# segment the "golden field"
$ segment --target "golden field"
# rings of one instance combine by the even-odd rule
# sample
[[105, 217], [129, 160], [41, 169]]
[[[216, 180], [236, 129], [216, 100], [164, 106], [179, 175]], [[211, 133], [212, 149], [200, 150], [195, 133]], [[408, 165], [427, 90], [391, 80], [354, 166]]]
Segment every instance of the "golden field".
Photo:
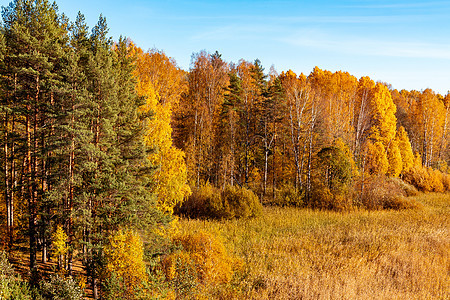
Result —
[[197, 232], [208, 232], [221, 239], [230, 255], [234, 255], [240, 266], [229, 284], [206, 288], [206, 298], [263, 299], [450, 299], [450, 193], [446, 194], [420, 194], [413, 199], [420, 203], [420, 208], [400, 211], [389, 210], [375, 211], [359, 210], [348, 212], [315, 211], [306, 209], [271, 207], [265, 207], [262, 215], [254, 219], [218, 221], [181, 219], [179, 226], [182, 235]]

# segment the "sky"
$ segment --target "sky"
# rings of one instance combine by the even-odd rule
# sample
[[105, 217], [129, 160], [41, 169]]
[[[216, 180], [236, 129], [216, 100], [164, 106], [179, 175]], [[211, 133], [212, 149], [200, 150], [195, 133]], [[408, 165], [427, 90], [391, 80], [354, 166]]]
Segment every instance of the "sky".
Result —
[[[259, 58], [268, 73], [272, 64], [279, 73], [291, 69], [298, 74], [309, 74], [315, 66], [332, 71], [344, 70], [357, 77], [368, 76], [374, 80], [389, 83], [394, 89], [421, 90], [429, 88], [444, 95], [450, 90], [450, 1], [398, 0], [359, 0], [271, 1], [267, 0], [251, 1], [223, 0], [219, 1], [129, 0], [57, 0], [59, 11], [65, 13], [73, 22], [79, 10], [85, 15], [88, 25], [92, 28], [96, 23], [100, 14], [106, 17], [110, 30], [110, 34], [116, 41], [121, 35], [131, 38], [137, 45], [145, 50], [152, 48], [163, 50], [168, 56], [173, 57], [181, 68], [189, 70], [192, 54], [204, 50], [213, 53], [217, 50], [227, 62], [237, 62], [241, 59], [252, 61]], [[0, 5], [7, 5], [10, 0], [0, 0]]]

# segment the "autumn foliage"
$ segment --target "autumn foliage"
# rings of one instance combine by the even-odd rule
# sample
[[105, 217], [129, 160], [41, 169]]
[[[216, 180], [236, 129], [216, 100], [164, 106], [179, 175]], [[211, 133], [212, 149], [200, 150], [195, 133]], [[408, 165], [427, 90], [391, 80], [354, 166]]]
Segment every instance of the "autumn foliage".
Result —
[[192, 194], [181, 206], [176, 209], [176, 213], [185, 216], [199, 218], [228, 219], [239, 218], [245, 218], [254, 217], [260, 215], [262, 210], [262, 206], [257, 196], [251, 190], [241, 187], [228, 185], [222, 190], [214, 187], [208, 183], [198, 188], [194, 188]]
[[[167, 280], [172, 288], [176, 293], [177, 297], [190, 298], [195, 298], [204, 296], [209, 294], [212, 287], [226, 284], [230, 282], [236, 269], [238, 269], [241, 264], [239, 260], [229, 255], [219, 237], [215, 237], [210, 233], [199, 231], [200, 232], [183, 234], [178, 236], [173, 239], [174, 244], [179, 246], [180, 249], [164, 257], [161, 264]], [[209, 297], [213, 296], [210, 293]]]
[[[308, 74], [286, 70], [279, 73], [272, 67], [266, 71], [260, 60], [227, 62], [219, 52], [210, 53], [204, 50], [193, 54], [189, 70], [184, 70], [161, 49], [142, 50], [129, 39], [122, 38], [114, 42], [108, 35], [107, 19], [102, 16], [91, 30], [80, 12], [73, 23], [48, 0], [13, 0], [2, 12], [0, 23], [0, 207], [0, 246], [11, 253], [25, 251], [30, 284], [48, 298], [72, 291], [75, 298], [82, 294], [72, 276], [80, 271], [94, 298], [125, 299], [148, 297], [201, 298], [202, 292], [210, 298], [228, 298], [207, 290], [212, 286], [229, 286], [235, 273], [232, 265], [238, 262], [229, 255], [219, 238], [204, 232], [176, 235], [177, 216], [224, 222], [249, 222], [265, 215], [263, 205], [340, 211], [420, 209], [421, 205], [409, 198], [419, 192], [450, 192], [450, 93], [441, 95], [429, 89], [418, 91], [397, 90], [387, 83], [377, 82], [367, 76], [358, 78], [344, 71], [333, 72], [316, 67]], [[28, 287], [15, 275], [2, 251], [0, 261], [6, 271], [0, 270], [0, 298], [22, 289], [29, 299]], [[48, 276], [50, 260], [58, 257], [58, 276]], [[256, 278], [251, 289], [264, 289], [266, 279]], [[305, 249], [296, 248], [303, 256]]]
[[[104, 251], [106, 261], [105, 276], [109, 285], [110, 298], [120, 297], [124, 299], [134, 299], [134, 297], [147, 281], [146, 266], [144, 260], [144, 246], [138, 233], [128, 230], [120, 230], [109, 237], [109, 242]], [[111, 288], [116, 283], [118, 287]]]

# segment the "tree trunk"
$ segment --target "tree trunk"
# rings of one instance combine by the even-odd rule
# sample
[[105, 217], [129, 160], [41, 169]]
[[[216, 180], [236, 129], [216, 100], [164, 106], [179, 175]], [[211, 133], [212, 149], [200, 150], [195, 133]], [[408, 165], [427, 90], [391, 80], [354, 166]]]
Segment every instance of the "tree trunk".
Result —
[[[7, 233], [8, 241], [12, 240], [11, 221], [11, 216], [12, 210], [10, 196], [10, 192], [11, 186], [10, 188], [11, 181], [10, 183], [9, 164], [8, 145], [9, 141], [8, 130], [8, 114], [6, 111], [5, 115], [4, 124], [5, 131], [4, 138], [4, 167], [5, 185], [5, 189], [4, 194], [6, 206], [7, 218]], [[10, 252], [11, 248], [10, 241], [8, 247]]]
[[36, 236], [35, 227], [36, 221], [35, 202], [33, 185], [32, 166], [31, 143], [31, 122], [29, 113], [31, 109], [30, 105], [27, 106], [28, 113], [26, 117], [26, 125], [27, 147], [27, 179], [28, 195], [29, 225], [29, 238], [30, 270], [34, 269], [36, 265]]

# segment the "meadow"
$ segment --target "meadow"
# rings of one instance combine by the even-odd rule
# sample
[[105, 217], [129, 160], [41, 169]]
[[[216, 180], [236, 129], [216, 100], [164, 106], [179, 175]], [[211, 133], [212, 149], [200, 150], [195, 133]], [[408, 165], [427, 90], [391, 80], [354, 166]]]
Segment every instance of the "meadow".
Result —
[[180, 219], [180, 230], [182, 234], [200, 232], [207, 232], [221, 239], [230, 255], [234, 255], [239, 265], [230, 284], [215, 287], [210, 290], [214, 298], [255, 299], [450, 299], [450, 194], [435, 194], [429, 193], [412, 197], [420, 204], [420, 208], [397, 211], [393, 210], [334, 212], [294, 208], [265, 207], [262, 215], [256, 218], [218, 221], [208, 220]]

